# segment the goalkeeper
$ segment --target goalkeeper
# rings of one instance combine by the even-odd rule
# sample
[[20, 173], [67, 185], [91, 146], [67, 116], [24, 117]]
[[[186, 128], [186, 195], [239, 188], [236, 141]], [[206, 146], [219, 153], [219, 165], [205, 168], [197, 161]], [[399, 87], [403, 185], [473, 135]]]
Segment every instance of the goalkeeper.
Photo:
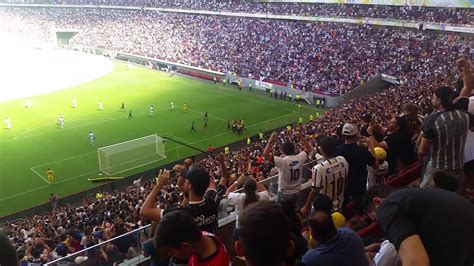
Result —
[[49, 167], [47, 170], [47, 177], [49, 184], [52, 184], [54, 180], [54, 173]]

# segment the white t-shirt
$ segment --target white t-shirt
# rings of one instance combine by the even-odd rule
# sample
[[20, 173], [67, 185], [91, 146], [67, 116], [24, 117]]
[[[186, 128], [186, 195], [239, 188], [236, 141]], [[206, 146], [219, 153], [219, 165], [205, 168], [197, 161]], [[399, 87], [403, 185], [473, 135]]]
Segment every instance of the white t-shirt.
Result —
[[381, 246], [378, 252], [373, 259], [376, 266], [401, 266], [402, 264], [399, 256], [394, 245], [392, 244], [387, 240], [386, 240], [381, 243]]
[[[237, 215], [236, 222], [236, 228], [239, 228], [239, 217], [242, 212], [243, 212], [244, 208], [244, 203], [246, 195], [245, 193], [238, 193], [233, 192], [229, 193], [228, 198], [229, 203], [233, 203], [235, 206], [235, 210]], [[268, 201], [269, 199], [269, 195], [267, 191], [264, 191], [260, 192], [256, 192], [256, 193], [259, 197], [259, 201], [263, 200]]]
[[388, 176], [387, 177], [388, 171], [388, 163], [389, 162], [385, 161], [381, 164], [379, 164], [379, 168], [377, 169], [372, 168], [374, 167], [368, 166], [367, 167], [367, 172], [368, 170], [367, 179], [367, 189], [377, 185], [382, 185], [385, 181]]
[[[464, 163], [474, 160], [474, 133], [470, 130], [468, 130], [468, 132], [464, 148]], [[468, 111], [472, 114], [474, 114], [474, 96], [469, 97], [469, 104]]]
[[279, 174], [278, 183], [278, 191], [284, 194], [293, 194], [297, 193], [301, 191], [301, 187], [303, 172], [303, 166], [307, 159], [307, 152], [303, 151], [296, 155], [291, 155], [280, 157], [274, 156], [275, 165], [278, 170], [278, 176]]
[[349, 168], [348, 164], [344, 157], [339, 156], [327, 160], [315, 165], [312, 169], [312, 180], [314, 188], [319, 189], [321, 194], [325, 195], [332, 199], [333, 203], [333, 207], [335, 211], [341, 210], [343, 201], [344, 193], [344, 189]]

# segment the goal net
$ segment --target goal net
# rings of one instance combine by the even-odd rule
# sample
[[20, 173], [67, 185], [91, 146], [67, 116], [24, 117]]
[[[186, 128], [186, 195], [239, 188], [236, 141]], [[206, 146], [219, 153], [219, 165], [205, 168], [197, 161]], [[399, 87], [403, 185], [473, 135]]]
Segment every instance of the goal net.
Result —
[[98, 148], [99, 167], [102, 172], [108, 175], [112, 175], [143, 166], [166, 158], [165, 153], [165, 143], [163, 139], [155, 134], [148, 136], [139, 138], [119, 143], [104, 147]]

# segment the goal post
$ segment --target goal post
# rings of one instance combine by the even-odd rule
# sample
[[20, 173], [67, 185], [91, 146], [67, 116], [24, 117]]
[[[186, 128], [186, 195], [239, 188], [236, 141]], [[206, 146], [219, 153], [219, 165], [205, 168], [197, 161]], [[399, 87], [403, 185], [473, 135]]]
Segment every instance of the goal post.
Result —
[[147, 136], [107, 146], [99, 148], [98, 149], [99, 170], [107, 175], [111, 175], [123, 172], [149, 164], [166, 158], [165, 151], [165, 144], [164, 139], [155, 134], [153, 135]]

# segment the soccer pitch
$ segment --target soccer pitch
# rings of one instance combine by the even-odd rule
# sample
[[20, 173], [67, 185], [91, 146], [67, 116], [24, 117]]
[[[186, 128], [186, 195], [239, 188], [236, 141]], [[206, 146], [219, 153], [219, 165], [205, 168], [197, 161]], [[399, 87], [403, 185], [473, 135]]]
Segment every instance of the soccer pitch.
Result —
[[[251, 92], [246, 89], [238, 91], [235, 86], [226, 86], [192, 78], [178, 76], [170, 77], [165, 73], [137, 67], [128, 70], [125, 64], [116, 63], [112, 72], [94, 81], [39, 96], [31, 97], [31, 108], [25, 108], [25, 98], [0, 103], [0, 113], [2, 120], [7, 116], [11, 119], [12, 129], [8, 130], [3, 122], [0, 135], [0, 216], [4, 216], [48, 201], [48, 194], [56, 193], [61, 197], [96, 186], [87, 179], [100, 176], [97, 148], [154, 134], [161, 136], [169, 136], [206, 151], [209, 144], [218, 147], [257, 133], [259, 129], [265, 131], [297, 121], [300, 116], [307, 122], [310, 114], [314, 114], [317, 110], [303, 105], [299, 111], [295, 103], [273, 99], [263, 93]], [[197, 151], [172, 142], [166, 142], [166, 159], [121, 173], [120, 177], [135, 174], [198, 153]], [[240, 136], [227, 131], [227, 119], [245, 119], [246, 133]], [[46, 171], [49, 167], [54, 171], [55, 180], [51, 186], [47, 181]], [[95, 146], [90, 145], [88, 137], [89, 130], [95, 133]], [[58, 113], [64, 116], [64, 128], [60, 129], [58, 123]], [[209, 113], [208, 127], [204, 129], [204, 111]], [[155, 116], [149, 116], [150, 104], [155, 107]], [[71, 99], [77, 98], [77, 108], [71, 108]], [[98, 100], [103, 101], [103, 111], [98, 110]], [[190, 132], [191, 124], [195, 121], [196, 133]], [[187, 113], [183, 112], [181, 107], [184, 102], [188, 108]], [[125, 104], [126, 112], [120, 110], [122, 100]], [[171, 100], [175, 106], [174, 112], [169, 109]], [[130, 109], [133, 113], [133, 119], [127, 119]]]

